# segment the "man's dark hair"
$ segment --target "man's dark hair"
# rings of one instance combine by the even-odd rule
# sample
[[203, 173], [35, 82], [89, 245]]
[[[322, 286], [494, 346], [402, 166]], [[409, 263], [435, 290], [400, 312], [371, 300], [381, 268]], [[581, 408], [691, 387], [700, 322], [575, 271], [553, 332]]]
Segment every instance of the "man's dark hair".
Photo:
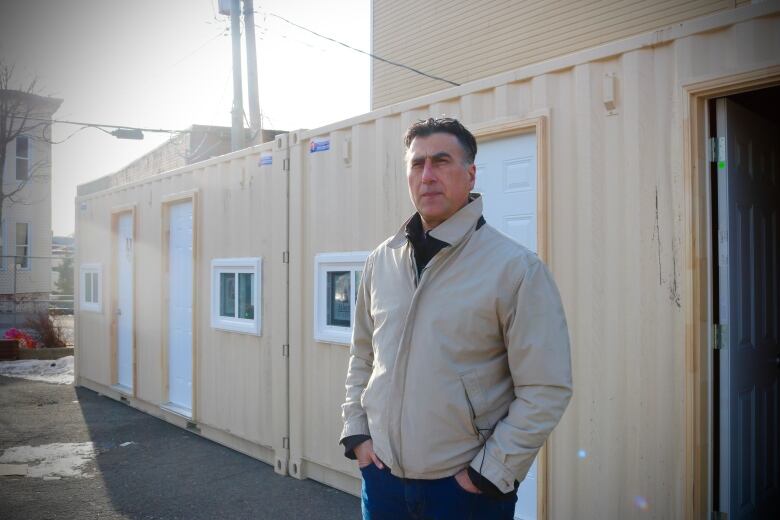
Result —
[[448, 133], [454, 135], [460, 143], [464, 153], [464, 159], [467, 164], [473, 164], [477, 153], [477, 145], [476, 140], [472, 133], [463, 126], [457, 119], [451, 118], [429, 118], [425, 120], [420, 120], [410, 126], [407, 130], [404, 136], [404, 143], [407, 150], [408, 150], [412, 141], [416, 137], [426, 137], [435, 133]]

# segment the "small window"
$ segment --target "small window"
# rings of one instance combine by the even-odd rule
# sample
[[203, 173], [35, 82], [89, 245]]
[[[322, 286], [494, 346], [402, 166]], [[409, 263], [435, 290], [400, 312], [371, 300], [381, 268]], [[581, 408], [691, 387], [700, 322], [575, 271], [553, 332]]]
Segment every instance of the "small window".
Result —
[[17, 223], [16, 226], [16, 251], [15, 251], [17, 267], [24, 270], [30, 269], [30, 256], [29, 223]]
[[82, 264], [80, 271], [80, 309], [85, 311], [102, 312], [102, 300], [101, 296], [102, 282], [102, 268], [100, 264]]
[[316, 340], [324, 342], [350, 344], [357, 296], [364, 265], [369, 252], [348, 252], [344, 253], [323, 253], [316, 256], [315, 261], [315, 303], [314, 307], [315, 323], [314, 336]]
[[16, 180], [27, 180], [29, 176], [30, 152], [30, 141], [28, 136], [20, 136], [16, 138]]
[[211, 324], [212, 328], [223, 330], [257, 335], [261, 335], [261, 319], [260, 312], [261, 290], [261, 258], [235, 258], [231, 259], [212, 259], [212, 291]]

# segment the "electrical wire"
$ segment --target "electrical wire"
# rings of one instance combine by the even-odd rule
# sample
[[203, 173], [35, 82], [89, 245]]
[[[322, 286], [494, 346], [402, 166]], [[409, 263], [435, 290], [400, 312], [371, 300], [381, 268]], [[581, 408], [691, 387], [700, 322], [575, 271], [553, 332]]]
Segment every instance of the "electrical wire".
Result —
[[195, 54], [212, 42], [222, 36], [229, 34], [229, 28], [223, 28], [220, 32], [209, 39], [202, 44], [194, 50], [177, 61], [168, 67], [164, 72], [166, 73], [194, 55]]
[[369, 56], [374, 59], [412, 72], [435, 80], [444, 82], [454, 86], [460, 86], [460, 84], [447, 79], [430, 74], [404, 64], [387, 59], [374, 54], [351, 46], [345, 43], [330, 37], [326, 36], [308, 28], [291, 21], [279, 15], [270, 12], [264, 13], [256, 11], [255, 13], [265, 14], [281, 20], [288, 24], [310, 33], [314, 35], [342, 46], [359, 53]]
[[[272, 12], [255, 11], [255, 13], [273, 17], [297, 28], [361, 54], [366, 55], [376, 60], [398, 67], [434, 80], [441, 81], [454, 86], [460, 86], [460, 84], [444, 78], [433, 75], [401, 63], [393, 61], [355, 47], [317, 32]], [[46, 119], [29, 117], [28, 120], [37, 121], [51, 124], [56, 123], [82, 126], [60, 141], [51, 144], [62, 144], [87, 128], [95, 128], [108, 134], [113, 135], [105, 128], [132, 130], [143, 132], [177, 134], [189, 133], [189, 130], [156, 129], [122, 125], [115, 125], [64, 120]], [[205, 42], [193, 51], [167, 68], [170, 70], [196, 53], [213, 41], [229, 32], [229, 29], [224, 29]], [[254, 25], [264, 33], [268, 28], [256, 24]], [[299, 43], [312, 47], [311, 45], [299, 41]], [[242, 117], [246, 120], [245, 112]]]
[[121, 129], [136, 130], [144, 132], [177, 134], [191, 132], [188, 130], [180, 130], [158, 129], [146, 128], [130, 126], [116, 125], [93, 123], [70, 121], [66, 120], [48, 119], [28, 117], [27, 120], [39, 121], [49, 123], [55, 123], [76, 125], [80, 125], [86, 128], [96, 128], [107, 132], [105, 128]]
[[83, 127], [79, 128], [63, 139], [58, 141], [51, 140], [47, 141], [52, 145], [61, 144], [67, 141], [82, 131], [91, 127], [85, 126], [81, 126]]

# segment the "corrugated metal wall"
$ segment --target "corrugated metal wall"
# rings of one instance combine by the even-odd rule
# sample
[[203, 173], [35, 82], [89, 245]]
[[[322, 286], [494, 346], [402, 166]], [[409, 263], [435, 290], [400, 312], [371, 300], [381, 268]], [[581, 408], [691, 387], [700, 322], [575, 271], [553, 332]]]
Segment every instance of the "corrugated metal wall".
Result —
[[[286, 464], [286, 448], [282, 447], [287, 431], [287, 371], [282, 349], [287, 337], [287, 268], [280, 260], [287, 243], [286, 179], [280, 172], [287, 153], [286, 146], [269, 143], [250, 151], [233, 154], [137, 183], [80, 198], [77, 204], [77, 264], [100, 263], [103, 271], [103, 313], [78, 312], [78, 374], [80, 383], [111, 394], [111, 301], [115, 276], [111, 264], [111, 211], [132, 204], [136, 206], [135, 254], [136, 272], [136, 357], [137, 365], [135, 402], [157, 406], [167, 402], [163, 370], [165, 325], [161, 289], [166, 280], [163, 271], [162, 199], [172, 194], [196, 190], [198, 199], [193, 220], [197, 245], [195, 266], [197, 298], [193, 332], [196, 337], [193, 420], [203, 427], [209, 427], [229, 435], [226, 441], [238, 449], [243, 446], [236, 438], [268, 449], [257, 452], [268, 462]], [[262, 268], [262, 335], [256, 336], [211, 329], [211, 259], [227, 257], [260, 257], [264, 260]], [[259, 156], [275, 147], [273, 165], [259, 167]]]
[[[390, 235], [412, 211], [406, 188], [401, 135], [410, 122], [430, 114], [456, 116], [475, 129], [505, 124], [533, 115], [546, 117], [549, 136], [547, 221], [548, 259], [561, 291], [571, 330], [575, 396], [549, 444], [549, 518], [682, 518], [686, 509], [685, 470], [685, 368], [686, 328], [693, 295], [687, 292], [691, 275], [685, 208], [692, 204], [684, 176], [684, 131], [688, 120], [684, 84], [780, 65], [780, 11], [769, 3], [701, 19], [661, 35], [651, 34], [542, 65], [536, 65], [314, 130], [295, 132], [275, 143], [273, 174], [256, 167], [257, 149], [208, 162], [156, 180], [79, 199], [89, 205], [78, 218], [79, 262], [108, 262], [108, 208], [133, 200], [140, 214], [138, 279], [144, 295], [138, 305], [139, 399], [156, 404], [160, 399], [159, 249], [161, 241], [160, 198], [169, 193], [198, 186], [202, 199], [199, 281], [202, 295], [210, 293], [206, 265], [213, 257], [259, 255], [266, 259], [263, 338], [238, 338], [209, 330], [206, 299], [199, 314], [201, 419], [220, 431], [240, 432], [241, 437], [270, 447], [268, 420], [286, 421], [272, 430], [286, 432], [287, 400], [280, 400], [272, 415], [267, 414], [281, 394], [274, 379], [286, 365], [272, 353], [283, 343], [281, 314], [286, 305], [285, 277], [275, 258], [285, 249], [283, 238], [287, 174], [278, 168], [285, 154], [289, 152], [289, 405], [290, 473], [357, 492], [357, 469], [343, 458], [338, 441], [348, 347], [313, 340], [314, 257], [317, 253], [368, 250]], [[79, 376], [107, 385], [107, 316], [79, 313]], [[329, 151], [309, 153], [312, 138], [329, 138]], [[610, 111], [603, 102], [608, 84], [615, 85], [616, 106]]]
[[[372, 52], [382, 57], [407, 65], [460, 84], [658, 28], [666, 27], [679, 22], [735, 6], [734, 0], [589, 0], [576, 2], [540, 0], [504, 1], [437, 0], [422, 2], [411, 0], [372, 0]], [[448, 88], [446, 84], [379, 61], [372, 61], [372, 107], [376, 108]]]

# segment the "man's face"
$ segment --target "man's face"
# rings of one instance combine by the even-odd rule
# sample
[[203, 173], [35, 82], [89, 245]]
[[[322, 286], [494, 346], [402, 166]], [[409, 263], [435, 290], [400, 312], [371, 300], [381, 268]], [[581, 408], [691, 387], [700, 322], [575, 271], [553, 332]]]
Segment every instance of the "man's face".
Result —
[[408, 185], [411, 199], [422, 218], [424, 228], [427, 230], [437, 226], [467, 204], [469, 192], [474, 188], [476, 168], [474, 164], [464, 165], [464, 151], [455, 135], [440, 132], [423, 137], [415, 137], [410, 144], [406, 157]]

